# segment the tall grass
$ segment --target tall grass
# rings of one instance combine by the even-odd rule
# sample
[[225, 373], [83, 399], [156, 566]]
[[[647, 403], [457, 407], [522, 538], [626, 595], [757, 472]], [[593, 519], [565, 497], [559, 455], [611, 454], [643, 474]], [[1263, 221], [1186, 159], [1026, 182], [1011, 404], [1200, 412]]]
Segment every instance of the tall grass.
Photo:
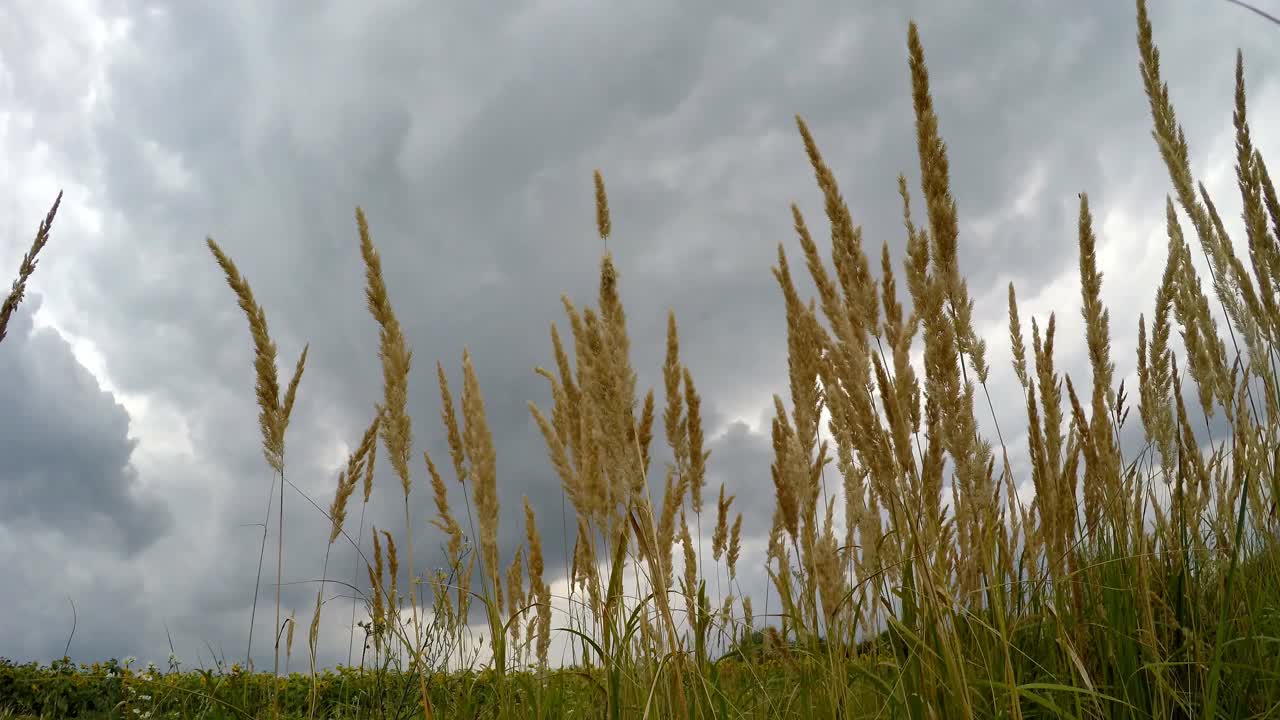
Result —
[[[869, 249], [810, 128], [797, 116], [800, 140], [824, 199], [831, 248], [829, 263], [798, 206], [790, 207], [801, 259], [818, 296], [803, 299], [787, 246], [779, 245], [773, 273], [786, 309], [787, 394], [774, 396], [772, 481], [776, 504], [770, 528], [745, 528], [723, 486], [710, 507], [701, 400], [692, 371], [681, 359], [677, 316], [669, 314], [661, 398], [638, 387], [617, 268], [606, 250], [594, 304], [562, 300], [568, 336], [552, 323], [547, 404], [528, 404], [575, 519], [566, 595], [553, 597], [533, 506], [524, 498], [525, 542], [504, 556], [497, 542], [501, 471], [472, 357], [463, 350], [460, 417], [444, 364], [436, 364], [441, 426], [466, 509], [451, 508], [448, 485], [432, 456], [423, 455], [449, 564], [426, 578], [415, 574], [412, 539], [426, 528], [411, 513], [413, 431], [405, 400], [412, 361], [364, 214], [356, 214], [368, 309], [378, 327], [384, 391], [371, 424], [338, 481], [326, 554], [344, 536], [367, 571], [365, 645], [359, 665], [371, 691], [334, 700], [316, 683], [314, 657], [322, 604], [318, 595], [311, 628], [309, 715], [462, 717], [885, 718], [1160, 718], [1273, 717], [1280, 713], [1280, 480], [1280, 387], [1276, 366], [1280, 328], [1280, 200], [1248, 125], [1242, 57], [1237, 56], [1234, 124], [1245, 239], [1234, 243], [1206, 189], [1192, 178], [1188, 147], [1164, 82], [1145, 2], [1137, 0], [1139, 71], [1173, 190], [1166, 203], [1168, 257], [1152, 308], [1138, 322], [1137, 388], [1119, 385], [1089, 197], [1080, 194], [1076, 232], [1088, 373], [1073, 377], [1056, 370], [1056, 317], [1030, 318], [1029, 340], [1012, 283], [1008, 289], [1009, 340], [1026, 418], [1026, 448], [985, 437], [981, 426], [994, 419], [985, 341], [974, 328], [974, 305], [960, 264], [958, 208], [920, 36], [913, 22], [907, 42], [921, 187], [917, 199], [899, 175], [906, 259], [895, 269], [888, 244]], [[229, 258], [208, 242], [250, 321], [265, 455], [284, 492], [283, 438], [306, 352], [281, 400], [264, 312]], [[361, 478], [368, 502], [378, 437], [399, 482], [406, 515], [403, 540], [374, 527], [371, 554], [344, 530], [347, 500]], [[769, 587], [762, 614], [736, 580], [744, 532], [766, 535]], [[400, 546], [411, 578], [431, 590], [430, 608], [396, 586]], [[604, 180], [596, 173], [597, 232], [606, 241], [613, 232]], [[703, 504], [714, 519], [711, 562], [701, 555]], [[556, 634], [575, 650], [560, 668], [548, 651]], [[661, 467], [652, 462], [659, 430], [673, 460]], [[1135, 422], [1141, 427], [1138, 448], [1121, 441]], [[1029, 472], [1015, 476], [1011, 456], [1023, 452]], [[1024, 503], [1017, 488], [1030, 483], [1035, 498]]]
[[[1275, 473], [1280, 388], [1276, 379], [1280, 205], [1246, 120], [1242, 59], [1237, 62], [1235, 125], [1249, 264], [1239, 257], [1207, 192], [1193, 182], [1187, 145], [1163, 82], [1145, 4], [1139, 1], [1137, 42], [1156, 140], [1176, 192], [1167, 202], [1169, 255], [1150, 322], [1139, 320], [1137, 408], [1144, 444], [1135, 453], [1120, 443], [1134, 400], [1116, 380], [1089, 199], [1081, 193], [1077, 232], [1088, 377], [1061, 377], [1054, 367], [1055, 320], [1032, 319], [1029, 349], [1012, 284], [1008, 299], [1010, 342], [1026, 408], [1030, 477], [1014, 477], [1008, 445], [983, 437], [983, 419], [993, 420], [985, 342], [973, 327], [974, 306], [960, 267], [958, 214], [921, 41], [913, 23], [907, 40], [924, 215], [917, 221], [905, 177], [898, 178], [906, 243], [902, 299], [887, 243], [879, 254], [879, 273], [812, 133], [799, 117], [797, 127], [824, 201], [832, 240], [829, 266], [798, 207], [791, 209], [805, 268], [819, 295], [807, 303], [799, 293], [785, 246], [773, 270], [786, 307], [789, 399], [775, 395], [773, 484], [777, 502], [767, 548], [771, 611], [757, 618], [735, 582], [742, 516], [729, 529], [732, 500], [720, 487], [710, 565], [700, 553], [707, 464], [697, 387], [680, 356], [676, 318], [669, 315], [661, 427], [673, 461], [661, 470], [651, 467], [657, 398], [638, 389], [616, 269], [606, 251], [594, 307], [563, 300], [572, 346], [552, 327], [554, 370], [536, 369], [549, 385], [551, 408], [529, 405], [577, 521], [567, 597], [553, 604], [543, 572], [536, 517], [526, 500], [527, 543], [504, 559], [497, 544], [498, 468], [480, 386], [466, 351], [460, 429], [443, 365], [437, 365], [444, 429], [457, 479], [469, 493], [465, 519], [453, 515], [444, 481], [426, 456], [438, 510], [433, 524], [446, 535], [451, 577], [436, 576], [433, 609], [444, 665], [427, 670], [418, 608], [410, 592], [411, 635], [384, 587], [373, 590], [375, 644], [407, 643], [424, 715], [458, 710], [431, 694], [436, 677], [475, 657], [468, 604], [480, 603], [488, 646], [486, 711], [500, 716], [562, 713], [547, 653], [553, 631], [581, 647], [581, 668], [600, 690], [603, 715], [832, 717], [874, 713], [916, 718], [1050, 715], [1144, 717], [1254, 715], [1280, 708], [1280, 655], [1275, 644], [1277, 588]], [[380, 434], [405, 495], [406, 548], [412, 548], [409, 503], [410, 421], [404, 410], [410, 359], [363, 215], [357, 214], [369, 306], [380, 327], [385, 391]], [[1211, 276], [1201, 282], [1176, 207], [1189, 218]], [[596, 173], [597, 231], [606, 241], [612, 232], [604, 180]], [[1216, 414], [1224, 415], [1227, 438], [1207, 433]], [[1036, 494], [1022, 503], [1016, 486], [1029, 480]]]
[[62, 193], [60, 190], [45, 218], [40, 225], [29, 249], [24, 255], [19, 268], [18, 276], [13, 282], [9, 293], [0, 305], [0, 342], [7, 336], [7, 327], [10, 319], [25, 297], [26, 286], [38, 263], [38, 255], [47, 244], [51, 234], [53, 222], [62, 200]]

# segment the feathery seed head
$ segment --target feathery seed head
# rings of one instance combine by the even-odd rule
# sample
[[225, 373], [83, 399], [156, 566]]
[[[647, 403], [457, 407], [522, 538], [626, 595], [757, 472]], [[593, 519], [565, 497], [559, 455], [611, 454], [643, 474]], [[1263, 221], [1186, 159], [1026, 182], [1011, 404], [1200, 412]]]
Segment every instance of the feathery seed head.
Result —
[[297, 391], [304, 369], [309, 347], [309, 343], [304, 346], [296, 364], [294, 373], [287, 387], [281, 409], [279, 421], [282, 427], [282, 434], [287, 428], [295, 400]]
[[338, 484], [334, 499], [331, 504], [329, 513], [331, 521], [331, 529], [328, 543], [331, 545], [337, 538], [341, 534], [346, 515], [346, 506], [358, 480], [357, 475], [351, 474], [348, 469], [339, 472]]
[[394, 539], [388, 531], [383, 530], [382, 533], [386, 541], [387, 570], [389, 575], [390, 583], [388, 598], [388, 607], [392, 613], [396, 612], [398, 605], [397, 601], [398, 599], [397, 586], [399, 570], [397, 550]]
[[434, 499], [437, 510], [437, 518], [430, 522], [448, 536], [448, 554], [451, 565], [456, 565], [459, 558], [462, 536], [462, 531], [460, 525], [452, 515], [449, 504], [447, 487], [428, 452], [424, 451], [424, 457], [432, 485]]
[[741, 512], [738, 512], [731, 529], [729, 543], [727, 553], [727, 562], [731, 579], [736, 579], [736, 568], [737, 562], [740, 556], [741, 546], [741, 531], [743, 516]]
[[40, 225], [32, 244], [21, 262], [17, 279], [13, 282], [10, 292], [0, 306], [0, 342], [6, 335], [6, 329], [10, 318], [24, 298], [26, 286], [38, 263], [37, 256], [47, 243], [50, 235], [52, 225], [62, 198], [62, 191], [59, 191], [51, 208]]
[[383, 409], [379, 406], [375, 408], [375, 413], [370, 425], [367, 429], [361, 443], [361, 452], [365, 459], [363, 470], [363, 502], [367, 504], [371, 496], [374, 471], [377, 456], [376, 443], [378, 432], [383, 414]]
[[362, 255], [366, 268], [366, 297], [368, 309], [380, 328], [379, 354], [382, 362], [384, 386], [384, 418], [381, 425], [382, 434], [394, 470], [401, 481], [404, 494], [408, 497], [411, 485], [409, 459], [412, 443], [411, 419], [407, 412], [407, 383], [413, 355], [406, 345], [399, 321], [391, 305], [384, 278], [380, 256], [372, 241], [363, 209], [357, 208], [356, 215]]
[[446, 430], [451, 459], [455, 470], [456, 477], [459, 483], [464, 483], [467, 477], [466, 456], [458, 424], [453, 401], [447, 378], [441, 363], [437, 362], [437, 374], [442, 403], [441, 417]]
[[[284, 431], [276, 364], [277, 349], [269, 334], [264, 310], [258, 304], [247, 281], [242, 277], [234, 263], [223, 251], [213, 238], [208, 237], [207, 244], [225, 275], [229, 286], [237, 296], [240, 305], [248, 320], [255, 349], [256, 394], [260, 411], [259, 418], [265, 456], [268, 463], [276, 472], [283, 472], [283, 441]], [[300, 376], [300, 372], [295, 375], [295, 380]]]
[[382, 549], [378, 530], [375, 525], [372, 530], [374, 549], [374, 565], [369, 570], [371, 583], [373, 591], [374, 609], [374, 618], [375, 624], [382, 622], [384, 618], [383, 591], [382, 584], [384, 576], [384, 569]]
[[600, 171], [596, 169], [594, 176], [597, 230], [601, 238], [607, 240], [611, 233], [611, 222], [608, 204], [608, 200], [602, 175]]
[[480, 542], [486, 572], [496, 588], [500, 586], [497, 542], [499, 505], [496, 487], [496, 454], [485, 414], [484, 401], [469, 351], [464, 348], [463, 357], [464, 382], [462, 403], [464, 424], [462, 438], [472, 473], [472, 482], [476, 511], [480, 528]]
[[695, 387], [691, 373], [686, 366], [683, 370], [686, 412], [685, 430], [689, 451], [689, 484], [694, 512], [700, 514], [702, 505], [702, 489], [705, 484], [705, 464], [708, 454], [703, 451], [703, 436], [700, 411], [701, 399]]

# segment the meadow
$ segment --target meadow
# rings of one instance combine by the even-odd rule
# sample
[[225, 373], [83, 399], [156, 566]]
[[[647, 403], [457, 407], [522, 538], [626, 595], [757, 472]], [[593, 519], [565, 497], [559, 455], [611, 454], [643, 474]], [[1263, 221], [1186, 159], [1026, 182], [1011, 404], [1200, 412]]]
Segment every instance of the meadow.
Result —
[[[1026, 447], [983, 436], [980, 425], [993, 420], [985, 339], [973, 327], [974, 304], [958, 259], [959, 221], [922, 44], [913, 23], [907, 41], [921, 186], [916, 196], [899, 175], [906, 260], [894, 268], [888, 245], [868, 247], [811, 132], [797, 116], [799, 137], [825, 201], [831, 257], [824, 257], [807, 218], [792, 204], [795, 241], [779, 246], [773, 272], [786, 312], [787, 377], [772, 421], [774, 510], [765, 557], [772, 585], [762, 607], [736, 584], [744, 530], [732, 496], [708, 484], [700, 397], [692, 370], [681, 362], [678, 318], [669, 314], [661, 389], [638, 388], [614, 259], [603, 255], [594, 306], [563, 299], [563, 326], [552, 325], [545, 378], [551, 403], [528, 404], [576, 521], [567, 597], [553, 598], [542, 549], [542, 527], [527, 499], [502, 487], [482, 389], [465, 350], [459, 389], [435, 366], [441, 415], [417, 426], [405, 410], [414, 356], [404, 337], [369, 224], [360, 208], [355, 218], [367, 309], [378, 328], [383, 391], [323, 513], [330, 520], [324, 553], [353, 547], [363, 560], [365, 616], [354, 631], [367, 647], [355, 666], [320, 671], [314, 662], [323, 595], [304, 619], [280, 616], [281, 548], [275, 549], [274, 668], [250, 669], [235, 664], [197, 672], [107, 664], [0, 665], [0, 717], [238, 718], [1220, 718], [1280, 718], [1280, 368], [1280, 199], [1247, 123], [1243, 59], [1237, 54], [1233, 122], [1245, 237], [1230, 238], [1210, 194], [1194, 178], [1143, 0], [1136, 1], [1138, 68], [1150, 107], [1153, 137], [1172, 184], [1166, 199], [1167, 262], [1151, 308], [1138, 322], [1136, 357], [1120, 359], [1122, 373], [1136, 367], [1137, 386], [1118, 382], [1089, 198], [1079, 195], [1077, 233], [1083, 338], [1057, 338], [1054, 318], [1022, 317], [1012, 283], [1008, 289], [1008, 340], [1025, 412]], [[210, 237], [207, 245], [250, 329], [263, 453], [282, 507], [286, 481], [286, 436], [295, 399], [305, 388], [306, 349], [283, 376], [264, 310], [235, 261]], [[404, 498], [404, 527], [368, 528], [354, 506], [372, 495], [375, 463], [387, 463], [399, 484], [375, 488]], [[51, 234], [55, 202], [0, 313], [0, 339]], [[525, 542], [504, 557], [497, 542], [499, 503], [523, 503]], [[1090, 362], [1087, 377], [1064, 376], [1055, 367], [1055, 345], [1083, 341]], [[444, 540], [449, 565], [425, 574], [412, 555], [424, 532]], [[602, 239], [612, 233], [605, 179], [596, 172], [596, 229]], [[447, 437], [448, 458], [414, 451], [415, 432]], [[432, 493], [435, 515], [425, 522], [409, 512], [414, 491]], [[549, 657], [553, 636], [569, 640], [574, 662]], [[698, 552], [703, 516], [713, 535], [710, 559]], [[806, 273], [818, 296], [805, 300], [797, 289], [797, 273]], [[674, 462], [657, 467], [654, 443], [666, 443]], [[465, 490], [465, 508], [449, 506], [451, 483]], [[1129, 450], [1120, 439], [1136, 423], [1141, 443]], [[396, 586], [400, 577], [420, 578], [424, 592]], [[1028, 474], [1014, 474], [1016, 455], [1024, 456]]]

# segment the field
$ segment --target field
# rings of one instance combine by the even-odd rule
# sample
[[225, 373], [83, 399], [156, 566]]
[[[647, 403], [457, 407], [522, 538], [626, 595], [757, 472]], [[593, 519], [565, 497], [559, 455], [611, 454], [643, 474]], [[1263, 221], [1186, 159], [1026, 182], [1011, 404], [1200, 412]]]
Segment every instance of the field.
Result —
[[[1139, 321], [1137, 357], [1114, 359], [1088, 195], [1080, 195], [1077, 228], [1083, 338], [1056, 337], [1054, 318], [1022, 318], [1013, 285], [1008, 287], [1008, 339], [1025, 403], [1027, 446], [1012, 447], [979, 431], [995, 414], [987, 390], [989, 365], [958, 256], [959, 229], [950, 168], [916, 26], [907, 35], [921, 185], [917, 197], [899, 177], [906, 262], [893, 268], [888, 245], [868, 248], [807, 125], [797, 116], [798, 133], [825, 201], [832, 255], [823, 258], [808, 219], [793, 205], [795, 245], [779, 247], [773, 274], [786, 309], [787, 393], [774, 397], [772, 491], [776, 504], [765, 554], [772, 585], [764, 608], [738, 588], [744, 520], [722, 488], [708, 487], [700, 400], [694, 375], [681, 361], [678, 318], [670, 316], [659, 391], [638, 388], [614, 259], [603, 255], [595, 306], [563, 301], [565, 335], [553, 325], [546, 378], [551, 404], [528, 404], [577, 522], [568, 596], [555, 598], [544, 568], [541, 525], [526, 497], [523, 545], [504, 557], [498, 544], [498, 504], [521, 502], [501, 489], [482, 389], [465, 351], [460, 389], [437, 366], [441, 425], [415, 426], [405, 407], [412, 361], [365, 214], [355, 211], [368, 310], [378, 328], [384, 392], [324, 511], [331, 525], [324, 552], [355, 546], [366, 560], [365, 653], [357, 667], [322, 671], [313, 663], [322, 596], [306, 619], [281, 618], [277, 556], [275, 626], [282, 629], [274, 667], [249, 671], [236, 664], [199, 672], [105, 664], [0, 665], [0, 717], [287, 718], [1263, 718], [1280, 716], [1280, 374], [1280, 199], [1247, 122], [1243, 59], [1238, 57], [1234, 116], [1245, 238], [1230, 238], [1210, 195], [1194, 180], [1144, 2], [1137, 1], [1136, 39], [1156, 144], [1172, 184], [1167, 206], [1168, 259], [1150, 311]], [[245, 315], [252, 338], [263, 455], [284, 498], [286, 433], [296, 396], [305, 389], [306, 350], [282, 378], [266, 315], [234, 261], [210, 238], [207, 245]], [[376, 491], [404, 495], [404, 527], [371, 531], [353, 511], [357, 491], [368, 502], [375, 463], [388, 463], [399, 483]], [[443, 537], [451, 564], [422, 578], [430, 603], [395, 578], [419, 576], [411, 551], [423, 532]], [[17, 307], [56, 212], [55, 204], [0, 315], [0, 330]], [[1055, 369], [1054, 348], [1083, 341], [1091, 363], [1088, 377], [1063, 376]], [[410, 520], [410, 498], [427, 481], [437, 511], [429, 524]], [[449, 458], [414, 454], [414, 432], [444, 432]], [[604, 178], [595, 174], [597, 231], [607, 239], [612, 229]], [[568, 640], [577, 662], [563, 665], [548, 655], [553, 639]], [[703, 520], [713, 533], [710, 559], [697, 552]], [[466, 508], [449, 507], [449, 483], [466, 488]], [[1117, 382], [1117, 364], [1137, 370], [1137, 386]], [[675, 462], [657, 467], [654, 443], [665, 443]], [[802, 298], [796, 273], [806, 273], [818, 297]], [[1028, 482], [1035, 492], [1028, 503], [1016, 491]]]

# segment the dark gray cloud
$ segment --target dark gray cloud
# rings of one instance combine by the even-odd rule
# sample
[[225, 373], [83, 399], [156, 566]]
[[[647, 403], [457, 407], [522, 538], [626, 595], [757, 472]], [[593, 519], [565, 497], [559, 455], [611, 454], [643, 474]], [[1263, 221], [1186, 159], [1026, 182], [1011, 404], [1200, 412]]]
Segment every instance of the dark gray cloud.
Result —
[[129, 416], [77, 361], [67, 343], [52, 329], [33, 331], [31, 313], [39, 309], [40, 296], [30, 297], [12, 319], [4, 345], [0, 345], [0, 373], [6, 380], [0, 390], [0, 457], [5, 458], [0, 473], [0, 523], [14, 532], [50, 530], [60, 533], [65, 540], [113, 549], [132, 556], [168, 533], [173, 520], [159, 496], [141, 486], [129, 458], [138, 441], [129, 436]]
[[[730, 12], [665, 3], [609, 8], [510, 4], [478, 10], [387, 4], [298, 8], [124, 5], [100, 8], [130, 16], [129, 36], [96, 56], [91, 40], [67, 41], [90, 68], [59, 85], [59, 66], [19, 52], [2, 60], [14, 87], [3, 98], [49, 119], [50, 165], [84, 186], [75, 198], [95, 214], [67, 231], [63, 257], [50, 272], [50, 315], [65, 332], [93, 343], [120, 398], [144, 398], [133, 421], [164, 438], [140, 433], [138, 447], [102, 442], [130, 419], [50, 429], [42, 439], [54, 447], [84, 434], [79, 456], [122, 471], [114, 488], [153, 487], [174, 519], [167, 539], [129, 562], [148, 579], [136, 594], [138, 653], [168, 654], [159, 617], [166, 617], [184, 658], [207, 642], [242, 655], [270, 476], [258, 450], [249, 332], [203, 241], [210, 234], [233, 256], [265, 307], [287, 371], [306, 341], [312, 349], [288, 443], [289, 478], [327, 507], [344, 444], [356, 442], [380, 393], [376, 327], [365, 309], [353, 208], [365, 207], [415, 359], [410, 404], [417, 444], [447, 466], [433, 368], [441, 360], [459, 397], [463, 346], [473, 353], [498, 448], [504, 558], [522, 537], [521, 494], [537, 506], [551, 572], [563, 563], [561, 497], [525, 402], [550, 402], [533, 366], [552, 364], [549, 322], [566, 329], [558, 296], [592, 301], [601, 246], [594, 232], [590, 172], [602, 168], [611, 193], [617, 258], [641, 386], [659, 388], [667, 308], [679, 315], [683, 355], [703, 393], [713, 456], [708, 494], [723, 480], [758, 538], [772, 513], [767, 420], [773, 392], [785, 392], [784, 317], [770, 269], [779, 241], [797, 258], [787, 204], [796, 200], [821, 236], [821, 202], [794, 126], [795, 112], [808, 120], [872, 249], [887, 240], [898, 259], [903, 245], [895, 176], [917, 176], [905, 44], [908, 18], [920, 21], [964, 230], [961, 261], [985, 327], [999, 328], [1010, 279], [1032, 307], [1079, 313], [1055, 285], [1075, 264], [1074, 199], [1087, 188], [1101, 207], [1120, 199], [1140, 203], [1139, 218], [1159, 223], [1164, 184], [1141, 93], [1130, 4], [918, 2], [881, 10], [829, 3], [739, 4]], [[1157, 10], [1154, 18], [1174, 96], [1198, 158], [1229, 121], [1232, 49], [1243, 45], [1253, 87], [1276, 87], [1275, 30], [1225, 5]], [[292, 489], [286, 495], [286, 582], [285, 606], [307, 615], [322, 568], [327, 521]], [[439, 562], [424, 468], [414, 465], [415, 562], [421, 569]], [[402, 499], [383, 461], [365, 521], [402, 533]], [[254, 641], [259, 666], [270, 635], [274, 571], [267, 561]], [[998, 331], [991, 352], [997, 406], [1016, 395]], [[62, 651], [60, 632], [33, 631], [23, 650], [42, 659]], [[165, 527], [131, 509], [137, 549]], [[55, 607], [66, 588], [33, 568], [30, 579]], [[90, 619], [81, 632], [105, 639], [83, 650], [113, 655], [112, 636]], [[329, 573], [350, 573], [350, 547], [336, 545]], [[1063, 341], [1062, 367], [1077, 371], [1083, 356]], [[120, 508], [155, 507], [116, 489]], [[36, 27], [42, 12], [32, 5], [21, 16]], [[85, 88], [98, 88], [96, 102], [84, 109]], [[346, 657], [335, 639], [325, 658]], [[145, 456], [129, 476], [130, 451]]]
[[[27, 527], [17, 528], [0, 524], [0, 557], [6, 580], [0, 587], [0, 600], [7, 611], [0, 618], [0, 630], [5, 640], [0, 656], [20, 661], [40, 659], [43, 663], [62, 655], [70, 638], [70, 656], [79, 659], [102, 659], [132, 655], [162, 661], [167, 655], [163, 626], [156, 621], [164, 616], [154, 613], [155, 599], [146, 593], [144, 574], [112, 548], [102, 548], [91, 541]], [[140, 632], [138, 628], [147, 628], [155, 622], [160, 644], [155, 644], [149, 632]]]

